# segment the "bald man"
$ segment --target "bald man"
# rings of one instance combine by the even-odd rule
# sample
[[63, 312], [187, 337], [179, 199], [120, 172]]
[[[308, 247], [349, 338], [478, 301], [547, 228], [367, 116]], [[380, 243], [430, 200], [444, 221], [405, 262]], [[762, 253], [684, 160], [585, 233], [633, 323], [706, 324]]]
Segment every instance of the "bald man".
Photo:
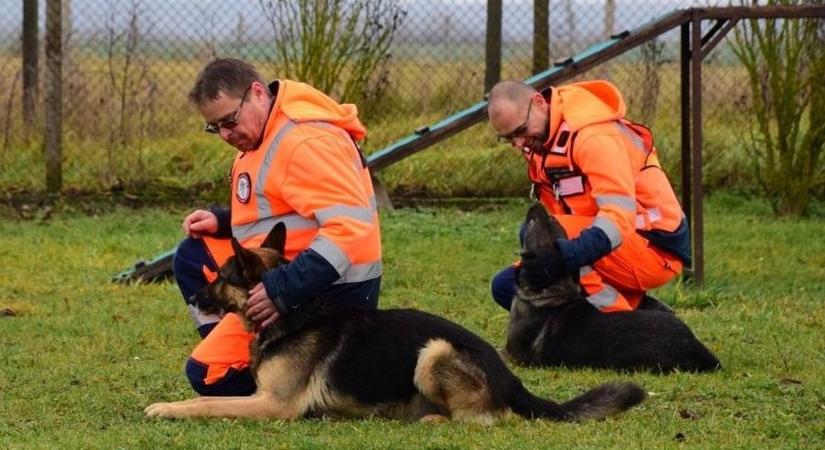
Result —
[[659, 163], [650, 130], [625, 118], [626, 106], [618, 89], [608, 82], [597, 80], [550, 88], [541, 92], [519, 81], [501, 81], [490, 91], [488, 111], [490, 122], [500, 142], [506, 142], [521, 150], [528, 165], [528, 174], [535, 196], [566, 230], [569, 239], [558, 239], [554, 244], [558, 251], [540, 251], [523, 256], [521, 261], [501, 271], [491, 282], [494, 301], [508, 310], [516, 288], [517, 273], [534, 289], [543, 289], [565, 274], [578, 274], [588, 302], [605, 313], [638, 309], [670, 309], [645, 293], [649, 290], [664, 285], [690, 264], [690, 239], [686, 219], [673, 190]]

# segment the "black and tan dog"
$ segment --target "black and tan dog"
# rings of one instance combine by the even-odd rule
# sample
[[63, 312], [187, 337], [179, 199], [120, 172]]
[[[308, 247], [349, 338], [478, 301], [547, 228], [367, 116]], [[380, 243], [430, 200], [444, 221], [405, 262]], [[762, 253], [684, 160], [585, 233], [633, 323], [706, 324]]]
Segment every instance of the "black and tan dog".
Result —
[[[518, 362], [530, 365], [632, 369], [646, 369], [659, 372], [676, 370], [689, 371], [708, 371], [720, 368], [720, 362], [694, 335], [684, 322], [670, 311], [641, 309], [627, 312], [603, 313], [587, 302], [575, 276], [569, 276], [538, 292], [531, 290], [525, 280], [519, 278], [517, 294], [512, 303], [506, 348], [509, 357]], [[553, 243], [557, 238], [566, 238], [566, 233], [557, 221], [549, 215], [539, 203], [530, 208], [527, 217], [523, 252], [530, 252], [540, 247], [555, 250]]]
[[[495, 349], [473, 333], [447, 320], [416, 310], [367, 310], [348, 307], [331, 300], [316, 300], [304, 305], [261, 331], [252, 344], [252, 368], [257, 384], [257, 392], [251, 397], [205, 397], [173, 403], [157, 403], [145, 408], [146, 415], [173, 418], [211, 417], [237, 417], [294, 419], [307, 416], [361, 417], [374, 415], [409, 420], [444, 420], [448, 418], [491, 424], [512, 412], [522, 416], [559, 420], [601, 418], [626, 410], [642, 401], [646, 393], [633, 383], [613, 383], [600, 386], [566, 403], [560, 404], [533, 396], [506, 366]], [[284, 227], [278, 223], [260, 249], [248, 250], [233, 242], [235, 254], [219, 271], [219, 278], [198, 294], [197, 305], [206, 312], [242, 312], [250, 288], [258, 282], [263, 271], [283, 263]]]

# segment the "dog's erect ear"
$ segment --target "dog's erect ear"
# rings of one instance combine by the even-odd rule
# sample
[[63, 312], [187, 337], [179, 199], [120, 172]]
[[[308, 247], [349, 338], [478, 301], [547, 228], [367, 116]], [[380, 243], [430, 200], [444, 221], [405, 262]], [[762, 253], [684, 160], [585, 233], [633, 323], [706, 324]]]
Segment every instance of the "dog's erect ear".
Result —
[[248, 272], [248, 268], [252, 267], [255, 262], [248, 260], [251, 258], [258, 258], [253, 253], [246, 249], [234, 238], [232, 238], [231, 243], [236, 260], [242, 273], [243, 273], [245, 277]]
[[286, 228], [283, 222], [278, 222], [269, 233], [261, 245], [261, 247], [269, 248], [277, 251], [284, 256], [286, 236]]

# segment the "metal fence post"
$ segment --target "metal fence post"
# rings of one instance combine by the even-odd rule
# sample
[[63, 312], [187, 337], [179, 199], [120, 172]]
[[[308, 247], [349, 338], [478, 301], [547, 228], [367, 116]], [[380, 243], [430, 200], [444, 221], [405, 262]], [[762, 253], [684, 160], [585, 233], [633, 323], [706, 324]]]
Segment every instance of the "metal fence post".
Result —
[[62, 1], [48, 1], [46, 15], [46, 111], [45, 138], [46, 186], [48, 192], [59, 192], [62, 186], [62, 52]]
[[22, 105], [25, 133], [30, 136], [36, 120], [36, 104], [38, 81], [38, 0], [23, 0], [22, 46], [22, 70], [23, 90]]
[[545, 70], [549, 67], [549, 0], [534, 0], [533, 23], [533, 46], [532, 73], [536, 74]]
[[488, 0], [487, 5], [487, 16], [486, 35], [485, 58], [486, 63], [484, 93], [488, 92], [492, 87], [496, 83], [500, 80], [501, 74], [502, 28], [502, 0]]

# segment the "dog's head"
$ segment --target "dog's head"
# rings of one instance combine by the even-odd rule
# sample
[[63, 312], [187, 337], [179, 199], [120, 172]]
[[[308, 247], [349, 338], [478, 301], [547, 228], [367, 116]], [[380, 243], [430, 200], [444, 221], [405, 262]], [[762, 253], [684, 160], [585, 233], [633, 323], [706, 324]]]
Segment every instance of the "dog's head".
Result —
[[279, 222], [275, 225], [259, 248], [249, 249], [243, 248], [236, 239], [232, 238], [231, 242], [234, 253], [219, 269], [217, 278], [193, 296], [192, 301], [200, 310], [206, 314], [243, 311], [247, 300], [249, 296], [248, 291], [261, 281], [261, 277], [264, 272], [287, 262], [284, 256], [286, 233], [285, 225]]
[[530, 251], [539, 248], [555, 248], [554, 243], [555, 239], [567, 239], [566, 232], [556, 219], [549, 215], [544, 207], [541, 203], [535, 203], [529, 208], [525, 223], [524, 247], [523, 251]]
[[[557, 239], [567, 239], [567, 233], [557, 220], [548, 213], [542, 204], [536, 202], [528, 211], [525, 223], [523, 246], [521, 253], [522, 257], [534, 254], [536, 250], [541, 249], [552, 252], [559, 252], [554, 243]], [[520, 298], [536, 306], [550, 306], [567, 302], [571, 294], [579, 291], [577, 276], [571, 275], [558, 280], [547, 288], [540, 291], [530, 286], [520, 275], [517, 281]]]

